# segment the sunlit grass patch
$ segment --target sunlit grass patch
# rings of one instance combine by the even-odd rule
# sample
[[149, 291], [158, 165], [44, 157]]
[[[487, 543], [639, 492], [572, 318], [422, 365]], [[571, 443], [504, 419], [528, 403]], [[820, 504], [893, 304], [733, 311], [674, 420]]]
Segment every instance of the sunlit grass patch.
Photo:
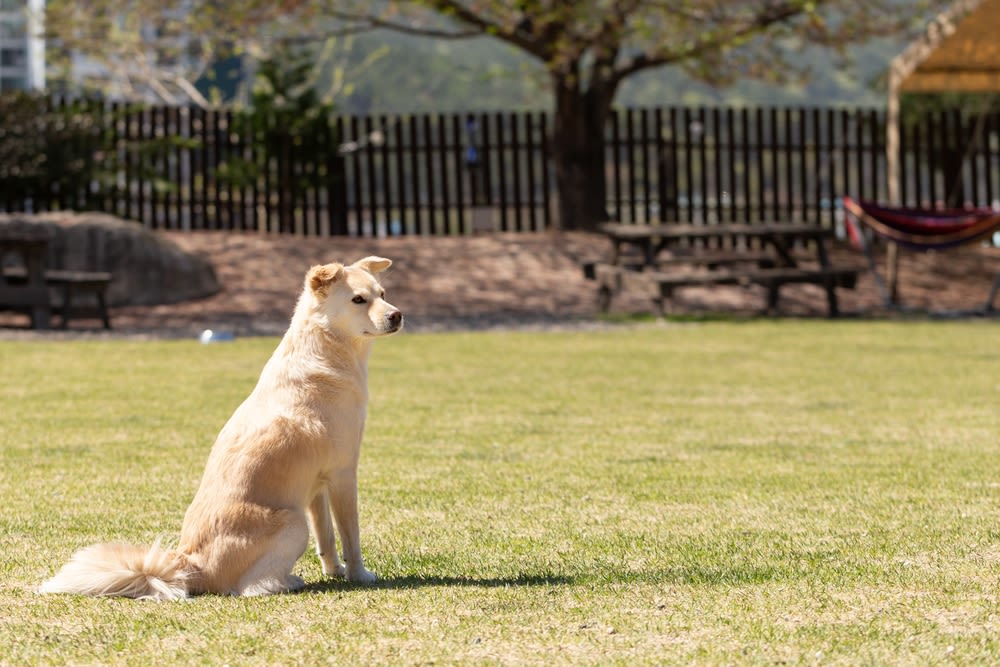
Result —
[[265, 664], [479, 662], [571, 664], [936, 663], [988, 664], [1000, 658], [998, 615], [1000, 448], [1000, 330], [988, 323], [903, 323], [755, 321], [633, 326], [588, 332], [405, 334], [377, 343], [370, 366], [371, 400], [361, 471], [362, 542], [370, 568], [383, 578], [371, 588], [324, 580], [316, 557], [307, 552], [296, 568], [309, 584], [305, 593], [264, 599], [201, 598], [173, 604], [36, 595], [34, 588], [81, 546], [104, 540], [175, 540], [215, 433], [251, 389], [276, 340], [255, 338], [209, 347], [192, 342], [0, 342], [0, 664]]

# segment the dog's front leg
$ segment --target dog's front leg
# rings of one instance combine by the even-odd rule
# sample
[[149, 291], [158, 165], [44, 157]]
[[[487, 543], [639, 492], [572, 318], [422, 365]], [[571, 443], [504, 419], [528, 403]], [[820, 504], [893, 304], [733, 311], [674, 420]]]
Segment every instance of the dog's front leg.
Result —
[[336, 547], [336, 539], [330, 511], [330, 504], [327, 490], [323, 488], [316, 496], [310, 504], [308, 511], [310, 526], [316, 541], [316, 550], [322, 564], [323, 573], [328, 576], [345, 576], [346, 572], [344, 565], [340, 561]]
[[346, 578], [350, 581], [360, 583], [372, 583], [378, 578], [364, 567], [360, 543], [360, 533], [357, 500], [357, 481], [356, 472], [352, 470], [333, 477], [330, 488], [330, 502], [340, 535], [346, 564]]

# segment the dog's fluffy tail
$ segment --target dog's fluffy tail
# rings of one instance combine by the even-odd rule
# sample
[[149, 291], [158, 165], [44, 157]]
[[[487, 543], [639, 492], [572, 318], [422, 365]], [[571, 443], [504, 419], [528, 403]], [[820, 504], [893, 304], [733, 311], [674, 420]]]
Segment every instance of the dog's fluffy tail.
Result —
[[54, 577], [43, 583], [39, 590], [43, 593], [68, 593], [98, 596], [117, 596], [141, 599], [170, 600], [182, 599], [188, 597], [188, 581], [194, 573], [194, 569], [184, 555], [161, 548], [158, 539], [151, 547], [141, 547], [117, 543], [96, 545], [79, 550], [71, 559]]

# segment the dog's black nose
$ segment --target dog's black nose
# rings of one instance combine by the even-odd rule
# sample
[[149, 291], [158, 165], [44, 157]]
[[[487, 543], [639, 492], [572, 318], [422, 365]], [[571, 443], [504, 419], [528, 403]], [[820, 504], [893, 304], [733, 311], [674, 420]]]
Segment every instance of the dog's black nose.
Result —
[[396, 327], [398, 327], [402, 321], [402, 314], [400, 310], [395, 310], [387, 314], [387, 318], [390, 324]]

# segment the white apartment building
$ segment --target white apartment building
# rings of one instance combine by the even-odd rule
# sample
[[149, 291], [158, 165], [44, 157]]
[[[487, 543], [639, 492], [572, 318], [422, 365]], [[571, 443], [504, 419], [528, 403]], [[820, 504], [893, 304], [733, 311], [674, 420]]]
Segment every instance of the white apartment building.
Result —
[[45, 86], [45, 57], [44, 40], [42, 36], [42, 19], [44, 11], [44, 0], [0, 0], [0, 93], [15, 90], [42, 90]]

